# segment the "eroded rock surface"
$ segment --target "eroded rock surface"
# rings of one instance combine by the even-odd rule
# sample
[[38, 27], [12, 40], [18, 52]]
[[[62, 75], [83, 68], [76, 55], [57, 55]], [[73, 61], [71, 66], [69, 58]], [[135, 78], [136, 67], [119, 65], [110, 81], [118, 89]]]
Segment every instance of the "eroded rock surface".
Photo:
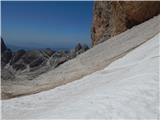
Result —
[[98, 1], [94, 3], [93, 25], [92, 28], [92, 42], [93, 46], [110, 38], [111, 37], [123, 32], [130, 28], [143, 22], [147, 20], [160, 13], [160, 2], [158, 1], [115, 1]]

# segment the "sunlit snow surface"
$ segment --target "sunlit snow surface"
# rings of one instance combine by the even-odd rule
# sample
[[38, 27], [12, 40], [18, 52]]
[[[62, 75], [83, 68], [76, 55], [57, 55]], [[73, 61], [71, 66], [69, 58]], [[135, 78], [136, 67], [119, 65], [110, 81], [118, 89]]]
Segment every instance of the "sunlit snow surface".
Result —
[[2, 114], [3, 118], [18, 119], [51, 119], [56, 118], [69, 119], [73, 118], [82, 119], [86, 118], [87, 119], [91, 118], [98, 119], [132, 119], [158, 119], [158, 101], [159, 103], [158, 97], [159, 75], [158, 71], [159, 61], [159, 55], [160, 33], [159, 33], [148, 41], [132, 51], [122, 58], [114, 62], [104, 69], [105, 70], [98, 71], [85, 77], [81, 79], [56, 88], [55, 89], [40, 93], [23, 97], [16, 98], [8, 100], [4, 100], [2, 103]]

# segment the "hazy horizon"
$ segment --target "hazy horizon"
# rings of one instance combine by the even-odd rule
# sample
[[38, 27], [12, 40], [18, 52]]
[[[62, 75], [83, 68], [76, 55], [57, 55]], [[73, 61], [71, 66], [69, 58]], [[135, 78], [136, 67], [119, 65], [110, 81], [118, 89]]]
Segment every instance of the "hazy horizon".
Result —
[[93, 2], [91, 1], [68, 1], [70, 2], [64, 1], [66, 2], [58, 1], [60, 2], [52, 1], [2, 1], [1, 4], [2, 9], [1, 13], [2, 17], [2, 36], [5, 41], [5, 43], [11, 46], [15, 46], [27, 48], [70, 48], [74, 47], [78, 42], [86, 44], [90, 46], [91, 44], [91, 35], [92, 13], [92, 6]]

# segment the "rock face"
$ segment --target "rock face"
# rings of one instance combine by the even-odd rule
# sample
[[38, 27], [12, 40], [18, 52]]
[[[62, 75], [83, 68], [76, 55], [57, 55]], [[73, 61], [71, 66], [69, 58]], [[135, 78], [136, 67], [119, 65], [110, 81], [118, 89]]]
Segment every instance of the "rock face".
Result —
[[39, 57], [37, 58], [30, 63], [29, 66], [32, 68], [40, 65], [44, 62], [44, 58], [43, 57]]
[[[43, 50], [43, 53], [46, 54], [47, 57], [50, 57], [56, 52], [50, 49], [51, 48], [47, 48]], [[44, 54], [44, 56], [45, 56], [45, 55]]]
[[88, 50], [89, 48], [86, 44], [82, 44], [78, 43], [75, 48], [75, 52], [77, 56], [78, 55]]
[[18, 50], [12, 58], [10, 64], [11, 65], [15, 63], [25, 54], [25, 50], [21, 49], [23, 50]]
[[1, 77], [3, 80], [14, 79], [15, 77], [13, 73], [7, 69], [3, 69], [1, 72]]
[[3, 51], [7, 50], [7, 48], [3, 40], [3, 38], [1, 38], [1, 52], [5, 52]]
[[8, 49], [3, 52], [2, 53], [1, 57], [1, 61], [5, 63], [6, 64], [9, 62], [12, 56], [12, 51], [9, 49]]
[[152, 1], [109, 1], [98, 1], [94, 3], [94, 8], [93, 23], [91, 37], [92, 35], [92, 42], [93, 46], [105, 40], [122, 32], [123, 32], [128, 29], [145, 21], [160, 13], [160, 2]]
[[12, 51], [9, 49], [7, 47], [4, 42], [2, 38], [1, 39], [1, 67], [3, 68], [10, 60], [12, 56]]
[[26, 65], [22, 63], [20, 64], [16, 64], [12, 65], [13, 69], [15, 69], [17, 71], [18, 70], [22, 70], [26, 69]]

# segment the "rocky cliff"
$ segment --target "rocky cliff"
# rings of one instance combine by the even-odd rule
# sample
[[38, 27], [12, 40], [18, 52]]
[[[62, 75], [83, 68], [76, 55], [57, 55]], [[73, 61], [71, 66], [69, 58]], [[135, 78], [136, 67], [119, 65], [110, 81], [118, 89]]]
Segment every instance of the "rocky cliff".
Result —
[[92, 42], [93, 46], [110, 38], [111, 37], [123, 32], [128, 29], [145, 21], [160, 13], [160, 2], [150, 1], [126, 1], [118, 1], [120, 2], [114, 1], [96, 1], [94, 4], [93, 24], [92, 28], [92, 32], [91, 34], [92, 38]]
[[3, 38], [1, 38], [1, 52], [5, 52], [3, 51], [7, 50], [7, 48], [3, 40]]

